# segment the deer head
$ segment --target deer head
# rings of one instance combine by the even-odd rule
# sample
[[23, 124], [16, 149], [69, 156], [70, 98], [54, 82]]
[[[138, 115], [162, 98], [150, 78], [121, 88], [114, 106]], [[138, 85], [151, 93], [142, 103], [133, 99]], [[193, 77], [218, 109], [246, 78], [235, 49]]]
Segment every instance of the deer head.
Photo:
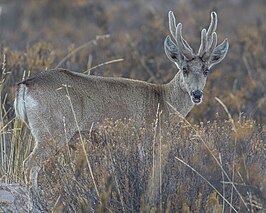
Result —
[[167, 56], [171, 61], [175, 63], [178, 68], [181, 72], [180, 74], [181, 78], [181, 86], [183, 90], [189, 94], [193, 103], [198, 104], [202, 103], [203, 93], [203, 89], [205, 85], [208, 74], [213, 65], [220, 63], [225, 57], [227, 53], [229, 46], [228, 40], [226, 39], [220, 44], [217, 47], [217, 36], [216, 32], [217, 24], [217, 14], [214, 12], [211, 13], [211, 21], [208, 30], [204, 29], [201, 32], [201, 43], [197, 54], [194, 53], [193, 50], [188, 43], [182, 36], [182, 24], [180, 23], [176, 24], [175, 16], [171, 10], [168, 15], [169, 17], [169, 27], [171, 34], [174, 39], [174, 42], [169, 35], [166, 38], [164, 44], [165, 52]]

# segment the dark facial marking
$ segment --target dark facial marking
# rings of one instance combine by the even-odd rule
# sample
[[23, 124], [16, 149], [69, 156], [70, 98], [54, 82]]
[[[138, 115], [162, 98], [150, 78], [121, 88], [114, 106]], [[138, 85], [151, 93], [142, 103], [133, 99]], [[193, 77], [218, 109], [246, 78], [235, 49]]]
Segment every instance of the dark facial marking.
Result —
[[177, 60], [177, 58], [176, 54], [171, 54], [171, 58], [175, 60], [176, 58]]
[[187, 76], [188, 75], [188, 71], [187, 67], [183, 67], [182, 69], [185, 76], [186, 75]]
[[208, 75], [209, 71], [209, 69], [205, 69], [203, 72], [204, 76], [206, 77]]

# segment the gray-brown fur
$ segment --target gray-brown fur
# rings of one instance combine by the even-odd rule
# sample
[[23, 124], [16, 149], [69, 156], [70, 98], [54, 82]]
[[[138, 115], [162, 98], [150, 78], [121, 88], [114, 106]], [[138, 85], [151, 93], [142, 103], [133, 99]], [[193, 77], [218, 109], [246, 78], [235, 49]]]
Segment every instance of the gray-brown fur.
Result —
[[170, 30], [175, 42], [168, 35], [165, 41], [165, 52], [169, 59], [176, 64], [180, 71], [175, 76], [168, 84], [160, 85], [151, 84], [145, 82], [122, 78], [111, 78], [80, 74], [61, 69], [52, 70], [41, 73], [34, 77], [18, 84], [17, 94], [15, 104], [16, 116], [27, 123], [36, 141], [35, 148], [24, 164], [26, 169], [31, 172], [31, 179], [36, 187], [38, 172], [43, 162], [69, 141], [78, 130], [84, 131], [89, 130], [93, 124], [100, 123], [105, 119], [110, 118], [115, 119], [129, 118], [135, 120], [140, 125], [151, 125], [155, 120], [159, 105], [162, 112], [162, 119], [169, 120], [169, 115], [177, 111], [184, 117], [189, 113], [195, 104], [200, 104], [202, 97], [201, 92], [205, 86], [208, 70], [215, 64], [220, 62], [225, 56], [228, 48], [228, 41], [226, 40], [216, 48], [216, 35], [215, 31], [217, 23], [217, 15], [213, 12], [211, 16], [212, 20], [208, 31], [204, 30], [199, 54], [195, 55], [192, 49], [182, 36], [181, 24], [176, 25], [173, 13], [169, 11], [169, 24]]

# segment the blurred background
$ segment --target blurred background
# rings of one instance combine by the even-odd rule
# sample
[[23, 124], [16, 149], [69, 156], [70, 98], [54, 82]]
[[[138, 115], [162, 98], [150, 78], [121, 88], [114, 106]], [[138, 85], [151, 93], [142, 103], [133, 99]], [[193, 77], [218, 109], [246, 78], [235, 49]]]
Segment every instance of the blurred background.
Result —
[[75, 54], [65, 60], [60, 66], [74, 71], [83, 72], [92, 67], [107, 61], [124, 58], [123, 62], [117, 62], [94, 69], [91, 73], [95, 75], [108, 76], [119, 76], [148, 81], [154, 83], [165, 83], [170, 81], [177, 71], [175, 66], [165, 56], [163, 45], [165, 37], [169, 34], [167, 14], [169, 10], [174, 11], [178, 22], [183, 22], [183, 35], [196, 51], [199, 47], [201, 29], [208, 26], [210, 19], [210, 12], [214, 10], [218, 13], [218, 38], [219, 44], [225, 38], [229, 38], [230, 48], [226, 59], [210, 73], [206, 88], [203, 104], [193, 109], [188, 118], [191, 121], [195, 122], [211, 120], [218, 116], [228, 118], [220, 104], [214, 98], [219, 97], [228, 108], [233, 118], [246, 117], [254, 120], [260, 124], [265, 124], [266, 118], [266, 33], [266, 0], [222, 0], [203, 0], [199, 1], [185, 0], [137, 0], [133, 1], [117, 0], [44, 0], [40, 1], [32, 0], [0, 0], [0, 47], [1, 53], [0, 62], [6, 65], [1, 67], [2, 83], [2, 98], [7, 108], [11, 107], [14, 99], [15, 84], [22, 79], [23, 75], [34, 74], [41, 71], [55, 67], [70, 52], [89, 41], [94, 40], [100, 35], [110, 34], [109, 38], [99, 39], [95, 42], [91, 42]]

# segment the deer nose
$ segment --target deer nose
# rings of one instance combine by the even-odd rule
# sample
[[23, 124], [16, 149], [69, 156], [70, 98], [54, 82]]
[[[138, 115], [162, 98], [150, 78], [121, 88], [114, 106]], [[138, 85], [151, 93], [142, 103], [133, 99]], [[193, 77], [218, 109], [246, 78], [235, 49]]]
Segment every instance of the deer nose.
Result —
[[191, 96], [192, 102], [196, 104], [200, 104], [202, 102], [203, 92], [199, 90], [195, 90], [191, 92]]
[[203, 92], [199, 90], [194, 90], [196, 91], [192, 91], [192, 96], [196, 99], [201, 99], [203, 95]]

